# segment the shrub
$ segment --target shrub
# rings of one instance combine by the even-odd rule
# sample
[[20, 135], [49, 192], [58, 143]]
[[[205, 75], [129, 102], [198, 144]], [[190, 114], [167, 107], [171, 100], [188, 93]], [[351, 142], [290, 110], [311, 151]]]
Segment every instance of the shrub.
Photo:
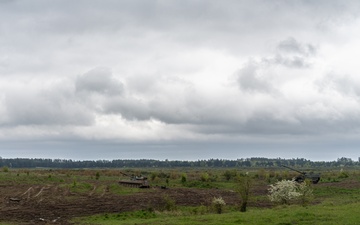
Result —
[[207, 209], [209, 208], [203, 205], [193, 208], [192, 213], [192, 214], [197, 215], [203, 215], [207, 213], [208, 213], [209, 210]]
[[306, 206], [313, 198], [313, 190], [310, 185], [311, 185], [309, 181], [307, 182], [303, 182], [299, 184], [298, 185], [298, 191], [300, 194], [299, 199], [302, 206]]
[[97, 171], [95, 176], [96, 180], [99, 180], [100, 176], [100, 173], [98, 172]]
[[342, 171], [342, 173], [341, 171], [338, 177], [338, 178], [343, 179], [344, 178], [348, 178], [349, 176], [350, 175], [346, 172]]
[[229, 170], [228, 170], [224, 172], [223, 175], [228, 182], [232, 177], [231, 171]]
[[222, 175], [224, 176], [227, 181], [229, 181], [231, 179], [236, 177], [237, 175], [237, 171], [235, 170], [226, 170]]
[[215, 196], [212, 201], [212, 204], [216, 212], [216, 213], [221, 214], [223, 211], [224, 207], [226, 204], [224, 200], [223, 201], [222, 197], [216, 198]]
[[184, 172], [181, 176], [181, 182], [182, 184], [186, 183], [187, 179], [187, 177], [185, 173]]
[[273, 185], [270, 185], [270, 188], [268, 189], [269, 193], [268, 198], [269, 196], [270, 201], [275, 202], [282, 204], [289, 204], [291, 200], [298, 199], [301, 194], [298, 192], [297, 187], [297, 183], [293, 180], [281, 180], [283, 181], [279, 181]]
[[153, 172], [152, 172], [150, 176], [151, 181], [154, 181], [157, 176], [157, 173]]
[[2, 168], [3, 172], [9, 172], [9, 168], [6, 166], [5, 166]]
[[208, 172], [207, 174], [206, 172], [202, 174], [201, 177], [201, 181], [205, 182], [209, 181], [209, 177], [210, 179]]
[[176, 203], [174, 199], [173, 199], [167, 195], [166, 194], [163, 198], [163, 204], [161, 208], [162, 211], [172, 211], [176, 210], [177, 206], [176, 208]]

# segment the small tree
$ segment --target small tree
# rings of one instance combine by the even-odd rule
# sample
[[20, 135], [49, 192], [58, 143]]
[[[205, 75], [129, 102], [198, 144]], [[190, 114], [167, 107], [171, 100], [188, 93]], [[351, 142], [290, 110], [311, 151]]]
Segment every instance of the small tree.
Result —
[[251, 184], [251, 178], [247, 173], [246, 175], [242, 175], [238, 177], [238, 186], [236, 191], [238, 192], [241, 198], [242, 202], [241, 201], [240, 211], [242, 212], [246, 212], [247, 205], [250, 194]]
[[283, 181], [279, 181], [273, 185], [270, 185], [270, 188], [268, 189], [269, 193], [268, 198], [269, 196], [270, 201], [275, 202], [277, 202], [281, 204], [289, 204], [291, 200], [296, 199], [301, 195], [298, 191], [297, 187], [297, 183], [293, 180], [281, 180]]

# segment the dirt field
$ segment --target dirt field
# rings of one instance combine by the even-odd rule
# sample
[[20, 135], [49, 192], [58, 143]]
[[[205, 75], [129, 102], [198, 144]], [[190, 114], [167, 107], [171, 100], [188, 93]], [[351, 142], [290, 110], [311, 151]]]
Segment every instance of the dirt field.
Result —
[[[85, 216], [101, 213], [115, 213], [152, 208], [153, 209], [160, 209], [164, 204], [164, 197], [168, 196], [175, 201], [177, 206], [190, 206], [209, 205], [212, 198], [221, 196], [228, 205], [238, 205], [241, 201], [237, 193], [229, 190], [188, 188], [175, 188], [163, 189], [159, 188], [141, 189], [141, 191], [130, 195], [118, 195], [108, 192], [106, 188], [97, 191], [95, 185], [93, 191], [84, 193], [71, 192], [70, 189], [54, 185], [39, 186], [19, 185], [6, 185], [2, 184], [0, 190], [0, 221], [7, 222], [13, 222], [16, 224], [70, 224], [69, 220], [74, 217]], [[360, 188], [360, 182], [351, 182], [325, 183], [321, 183], [316, 186], [321, 187], [327, 186], [331, 188], [335, 186], [345, 188]], [[251, 196], [266, 196], [268, 187], [265, 183], [264, 185], [253, 186]], [[257, 198], [256, 202], [252, 201], [248, 202], [250, 207], [272, 207], [271, 203], [265, 199]]]
[[192, 189], [174, 188], [164, 189], [156, 188], [144, 189], [140, 192], [129, 195], [116, 195], [105, 191], [102, 193], [95, 192], [83, 194], [70, 192], [69, 189], [60, 188], [59, 186], [26, 186], [0, 185], [0, 196], [4, 196], [0, 201], [0, 221], [4, 221], [13, 222], [21, 224], [69, 224], [68, 220], [74, 217], [90, 215], [101, 213], [114, 213], [151, 208], [156, 209], [164, 203], [164, 196], [168, 196], [176, 201], [176, 205], [194, 206], [203, 204], [206, 205], [210, 203], [211, 199], [215, 196], [222, 196], [229, 205], [239, 204], [239, 196], [234, 192], [215, 189]]

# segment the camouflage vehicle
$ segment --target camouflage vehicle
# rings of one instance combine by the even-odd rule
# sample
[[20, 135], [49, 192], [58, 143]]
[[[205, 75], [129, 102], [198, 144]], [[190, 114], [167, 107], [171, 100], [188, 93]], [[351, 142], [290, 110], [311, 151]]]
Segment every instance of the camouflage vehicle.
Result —
[[132, 175], [131, 176], [122, 172], [119, 172], [125, 176], [130, 177], [130, 179], [128, 180], [120, 180], [119, 183], [120, 184], [125, 186], [141, 188], [150, 188], [150, 186], [148, 182], [147, 177], [143, 177], [143, 176], [140, 177]]
[[320, 174], [316, 174], [312, 172], [309, 173], [297, 170], [293, 168], [283, 165], [281, 166], [284, 167], [299, 173], [299, 175], [295, 177], [295, 181], [299, 183], [303, 182], [307, 179], [312, 180], [310, 181], [314, 184], [317, 184], [320, 180]]

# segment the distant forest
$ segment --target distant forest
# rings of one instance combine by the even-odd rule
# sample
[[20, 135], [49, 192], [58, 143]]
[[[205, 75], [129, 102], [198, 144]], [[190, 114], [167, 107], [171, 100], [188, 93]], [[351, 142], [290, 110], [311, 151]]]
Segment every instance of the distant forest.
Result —
[[355, 161], [350, 158], [341, 157], [335, 161], [311, 161], [303, 158], [289, 159], [284, 159], [278, 158], [272, 159], [258, 157], [232, 160], [222, 159], [214, 159], [193, 161], [163, 160], [142, 159], [134, 160], [125, 159], [107, 160], [97, 160], [93, 161], [89, 160], [84, 161], [80, 161], [65, 159], [52, 159], [30, 158], [0, 158], [0, 167], [19, 168], [141, 168], [155, 168], [198, 167], [207, 168], [205, 167], [226, 168], [261, 167], [269, 168], [274, 167], [279, 167], [282, 165], [298, 168], [311, 167], [333, 167], [352, 166], [350, 167], [360, 166], [359, 161]]

